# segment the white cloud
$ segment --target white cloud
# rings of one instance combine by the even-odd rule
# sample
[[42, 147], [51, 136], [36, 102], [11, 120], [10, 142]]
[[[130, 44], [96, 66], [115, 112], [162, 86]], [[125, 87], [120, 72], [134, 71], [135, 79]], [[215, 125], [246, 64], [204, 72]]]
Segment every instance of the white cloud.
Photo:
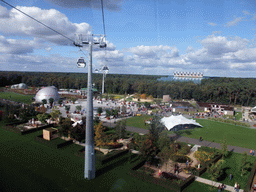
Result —
[[244, 18], [240, 17], [235, 17], [234, 20], [228, 22], [223, 26], [226, 27], [230, 27], [235, 26], [242, 21], [243, 21]]
[[179, 52], [177, 48], [175, 47], [165, 46], [161, 45], [157, 46], [146, 46], [142, 45], [140, 46], [134, 47], [127, 49], [127, 51], [132, 53], [137, 56], [141, 58], [145, 58], [166, 57], [170, 58], [174, 57], [178, 57], [179, 56]]
[[[82, 8], [86, 7], [96, 9], [101, 9], [102, 5], [101, 4], [101, 0], [47, 0], [55, 4], [63, 7], [72, 8]], [[104, 0], [103, 3], [104, 8], [105, 8], [111, 11], [119, 11], [121, 10], [121, 6], [123, 2], [123, 0]]]
[[3, 54], [25, 54], [32, 53], [33, 51], [37, 46], [37, 45], [34, 40], [29, 40], [23, 39], [25, 40], [19, 39], [7, 39], [3, 36], [0, 36], [0, 55]]
[[247, 47], [249, 43], [249, 40], [240, 38], [241, 37], [234, 37], [234, 38], [229, 40], [229, 39], [223, 36], [219, 36], [211, 35], [200, 41], [200, 42], [203, 46], [203, 47], [207, 49], [208, 53], [211, 55], [220, 55], [229, 52], [235, 52], [241, 49], [243, 49]]
[[5, 18], [9, 17], [9, 12], [7, 8], [0, 6], [0, 18]]
[[[4, 35], [9, 36], [11, 35], [27, 37], [32, 37], [36, 40], [44, 41], [48, 41], [55, 44], [62, 45], [71, 45], [73, 42], [49, 29], [35, 21], [23, 14], [14, 9], [10, 9], [12, 10], [5, 12], [4, 16], [0, 17], [0, 27], [1, 25], [0, 32]], [[46, 9], [41, 9], [37, 7], [18, 7], [17, 8], [34, 18], [40, 21], [46, 25], [63, 34], [73, 40], [75, 33], [80, 33], [87, 34], [91, 28], [89, 24], [85, 23], [81, 23], [79, 24], [70, 22], [66, 16], [60, 12], [54, 9], [44, 10]], [[4, 8], [0, 6], [0, 10]]]
[[244, 15], [251, 15], [248, 11], [244, 10], [243, 11]]
[[[252, 44], [254, 41], [239, 37], [232, 38], [221, 35], [216, 32], [198, 41], [202, 47], [198, 49], [188, 46], [183, 55], [176, 46], [162, 45], [147, 46], [143, 45], [128, 48], [121, 50], [116, 50], [116, 46], [112, 43], [107, 41], [106, 51], [95, 46], [93, 56], [94, 67], [99, 67], [96, 65], [108, 65], [110, 68], [110, 73], [151, 74], [160, 74], [165, 75], [170, 74], [174, 71], [201, 71], [213, 75], [225, 75], [225, 71], [229, 71], [233, 74], [243, 74], [246, 76], [248, 72], [255, 73], [256, 67], [256, 50]], [[0, 70], [13, 70], [67, 72], [81, 72], [81, 69], [76, 68], [77, 55], [65, 56], [55, 54], [51, 54], [55, 51], [54, 46], [70, 45], [72, 42], [48, 29], [13, 9], [8, 10], [0, 5]], [[70, 22], [67, 16], [54, 9], [47, 10], [34, 7], [18, 7], [23, 11], [74, 40], [74, 33], [80, 33], [87, 34], [91, 27], [86, 23], [74, 23]], [[231, 26], [241, 21], [234, 21], [226, 26]], [[44, 54], [38, 55], [41, 50]]]
[[[136, 74], [138, 70], [141, 74], [170, 74], [174, 71], [180, 70], [185, 71], [201, 71], [215, 76], [224, 75], [226, 71], [234, 71], [230, 74], [246, 74], [246, 71], [250, 71], [249, 68], [255, 69], [256, 52], [256, 48], [249, 48], [250, 41], [247, 39], [243, 39], [239, 37], [234, 37], [232, 38], [223, 36], [211, 35], [199, 41], [203, 47], [197, 50], [190, 46], [189, 46], [184, 54], [180, 54], [177, 48], [163, 45], [159, 46], [138, 46], [125, 49], [121, 60], [118, 61], [113, 58], [111, 62], [113, 66], [117, 66], [121, 69], [128, 69], [127, 73], [135, 73], [134, 68], [136, 66]], [[178, 54], [172, 55], [172, 51]], [[240, 73], [235, 70], [241, 70]]]
[[216, 26], [217, 24], [213, 22], [209, 22], [208, 24], [212, 26]]

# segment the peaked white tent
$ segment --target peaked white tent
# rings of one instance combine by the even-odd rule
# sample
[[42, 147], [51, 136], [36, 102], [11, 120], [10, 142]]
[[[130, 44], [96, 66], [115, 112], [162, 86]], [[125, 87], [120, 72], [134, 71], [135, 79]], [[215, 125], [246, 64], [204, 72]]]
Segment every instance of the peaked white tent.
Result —
[[160, 120], [165, 126], [168, 130], [170, 130], [174, 128], [175, 126], [182, 125], [194, 125], [202, 127], [201, 125], [194, 120], [192, 119], [188, 119], [181, 115], [175, 116], [171, 115], [173, 116], [168, 117], [164, 117]]

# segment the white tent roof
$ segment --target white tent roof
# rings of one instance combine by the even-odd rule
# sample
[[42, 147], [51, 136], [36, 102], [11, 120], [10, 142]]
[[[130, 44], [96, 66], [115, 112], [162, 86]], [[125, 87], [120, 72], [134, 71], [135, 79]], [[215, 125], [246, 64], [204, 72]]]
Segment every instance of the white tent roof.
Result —
[[175, 116], [171, 115], [173, 116], [167, 117], [163, 117], [161, 120], [161, 122], [165, 125], [168, 130], [170, 130], [174, 127], [178, 125], [191, 124], [196, 125], [202, 127], [201, 125], [194, 120], [192, 119], [188, 119], [181, 115]]

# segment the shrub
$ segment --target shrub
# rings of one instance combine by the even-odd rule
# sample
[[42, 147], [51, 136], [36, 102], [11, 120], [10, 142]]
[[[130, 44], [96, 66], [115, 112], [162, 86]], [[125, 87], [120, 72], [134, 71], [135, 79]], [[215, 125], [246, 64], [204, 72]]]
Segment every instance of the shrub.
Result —
[[191, 148], [186, 144], [184, 143], [180, 143], [180, 150], [178, 152], [179, 154], [186, 155], [189, 153]]
[[202, 165], [204, 165], [214, 157], [214, 155], [215, 154], [204, 151], [197, 151], [194, 153], [194, 157], [198, 160], [199, 160]]
[[173, 161], [181, 163], [186, 163], [187, 160], [190, 161], [192, 160], [187, 156], [183, 155], [173, 155], [171, 158]]

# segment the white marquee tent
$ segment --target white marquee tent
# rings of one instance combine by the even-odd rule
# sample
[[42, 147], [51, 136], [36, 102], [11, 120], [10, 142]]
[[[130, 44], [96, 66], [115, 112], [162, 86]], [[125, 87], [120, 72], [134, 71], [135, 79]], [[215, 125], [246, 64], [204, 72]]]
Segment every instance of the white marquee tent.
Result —
[[165, 126], [168, 130], [170, 130], [174, 128], [175, 126], [182, 125], [194, 125], [202, 127], [201, 125], [194, 120], [192, 119], [188, 119], [181, 115], [175, 116], [171, 115], [173, 116], [167, 117], [163, 117], [161, 120], [161, 121]]

